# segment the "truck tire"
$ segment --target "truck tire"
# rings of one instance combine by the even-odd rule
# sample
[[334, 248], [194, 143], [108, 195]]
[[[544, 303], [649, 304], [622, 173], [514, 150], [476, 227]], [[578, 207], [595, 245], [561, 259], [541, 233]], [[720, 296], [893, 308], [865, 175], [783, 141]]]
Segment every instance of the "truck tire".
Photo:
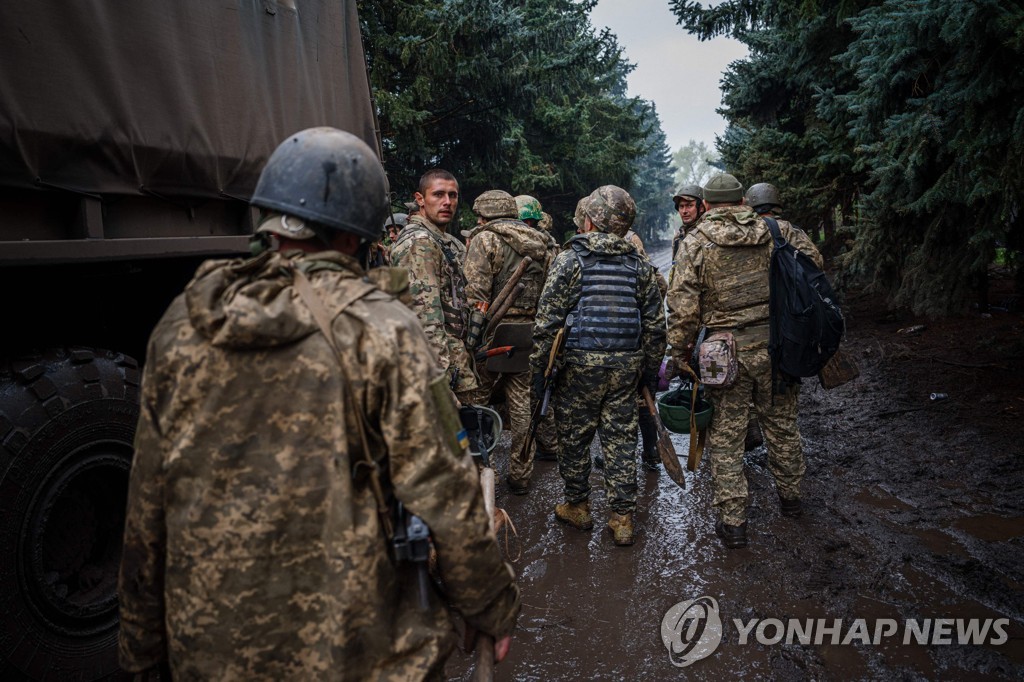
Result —
[[120, 675], [117, 659], [117, 584], [133, 438], [139, 411], [139, 370], [136, 361], [124, 355], [90, 348], [61, 348], [0, 363], [0, 614], [0, 679], [106, 679]]

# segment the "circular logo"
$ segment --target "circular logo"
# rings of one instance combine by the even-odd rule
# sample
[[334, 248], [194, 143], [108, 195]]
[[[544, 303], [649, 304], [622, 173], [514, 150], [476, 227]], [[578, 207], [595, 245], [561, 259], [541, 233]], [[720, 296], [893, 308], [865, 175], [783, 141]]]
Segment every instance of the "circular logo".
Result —
[[686, 667], [712, 654], [720, 644], [722, 637], [722, 625], [716, 600], [711, 597], [703, 596], [696, 599], [681, 602], [671, 607], [664, 616], [661, 627], [662, 641], [668, 650], [671, 663], [677, 667]]

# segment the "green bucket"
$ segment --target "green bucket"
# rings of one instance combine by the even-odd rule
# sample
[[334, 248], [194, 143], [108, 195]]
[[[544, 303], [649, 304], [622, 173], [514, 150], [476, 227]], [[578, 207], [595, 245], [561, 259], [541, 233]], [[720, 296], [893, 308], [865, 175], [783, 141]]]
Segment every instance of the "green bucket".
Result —
[[[657, 402], [660, 417], [666, 429], [675, 433], [690, 434], [690, 415], [692, 400], [692, 387], [687, 386], [669, 391], [659, 396]], [[697, 396], [695, 420], [698, 431], [704, 429], [710, 424], [713, 412], [713, 405], [703, 397], [699, 390]]]

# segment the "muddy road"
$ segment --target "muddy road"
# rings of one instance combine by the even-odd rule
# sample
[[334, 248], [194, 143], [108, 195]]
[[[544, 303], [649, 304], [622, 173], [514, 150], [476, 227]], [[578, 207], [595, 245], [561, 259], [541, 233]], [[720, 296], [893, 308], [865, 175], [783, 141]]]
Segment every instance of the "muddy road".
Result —
[[[805, 512], [799, 520], [781, 517], [763, 446], [746, 457], [751, 496], [747, 549], [725, 550], [714, 534], [709, 466], [706, 458], [681, 491], [665, 474], [640, 471], [636, 545], [616, 548], [604, 527], [608, 514], [600, 471], [592, 473], [594, 530], [583, 533], [555, 521], [551, 510], [563, 491], [555, 462], [537, 462], [530, 495], [516, 498], [499, 484], [497, 503], [509, 513], [519, 535], [507, 541], [523, 594], [523, 609], [509, 658], [498, 667], [498, 680], [605, 679], [611, 680], [710, 679], [1024, 679], [1024, 427], [1024, 317], [1013, 309], [932, 323], [887, 313], [871, 297], [851, 295], [846, 306], [850, 329], [846, 346], [861, 368], [859, 379], [828, 392], [806, 379], [801, 396], [800, 422], [808, 467], [803, 489]], [[693, 661], [687, 668], [674, 666], [662, 637], [662, 620], [673, 605], [702, 597], [714, 598], [722, 626], [720, 644], [703, 659], [674, 651], [675, 662]], [[716, 640], [706, 618], [686, 621], [706, 653]], [[447, 669], [452, 678], [468, 680], [473, 667], [469, 655], [456, 652]], [[507, 443], [497, 449], [499, 482], [507, 466]], [[685, 457], [689, 437], [676, 435], [673, 444]], [[806, 645], [792, 627], [810, 628]], [[931, 392], [948, 393], [946, 400], [930, 401]], [[900, 332], [919, 323], [926, 327], [912, 334]], [[683, 646], [691, 630], [684, 626], [678, 645]]]

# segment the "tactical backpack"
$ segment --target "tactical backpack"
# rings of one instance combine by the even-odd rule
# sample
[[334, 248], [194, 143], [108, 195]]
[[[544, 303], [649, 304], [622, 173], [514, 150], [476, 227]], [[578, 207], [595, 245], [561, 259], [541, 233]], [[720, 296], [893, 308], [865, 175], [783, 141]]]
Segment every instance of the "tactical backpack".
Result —
[[810, 257], [804, 254], [783, 238], [777, 222], [774, 218], [764, 217], [774, 241], [769, 273], [769, 354], [771, 359], [773, 383], [779, 374], [792, 378], [816, 376], [838, 349], [845, 332], [845, 322], [834, 292], [827, 278]]

